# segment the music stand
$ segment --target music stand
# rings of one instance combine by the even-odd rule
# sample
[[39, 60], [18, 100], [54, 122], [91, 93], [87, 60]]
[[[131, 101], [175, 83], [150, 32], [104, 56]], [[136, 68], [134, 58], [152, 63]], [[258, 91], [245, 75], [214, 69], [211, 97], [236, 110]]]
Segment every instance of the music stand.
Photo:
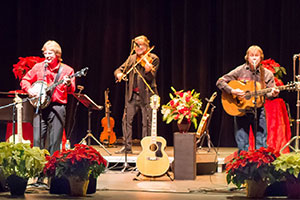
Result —
[[90, 145], [91, 144], [90, 137], [96, 141], [100, 146], [101, 147], [110, 155], [112, 155], [93, 135], [91, 129], [91, 116], [92, 110], [97, 110], [99, 111], [103, 109], [103, 106], [100, 106], [98, 105], [94, 102], [85, 94], [73, 93], [73, 96], [86, 107], [88, 108], [88, 126], [87, 135], [81, 140], [80, 144], [83, 143], [88, 137], [88, 145]]

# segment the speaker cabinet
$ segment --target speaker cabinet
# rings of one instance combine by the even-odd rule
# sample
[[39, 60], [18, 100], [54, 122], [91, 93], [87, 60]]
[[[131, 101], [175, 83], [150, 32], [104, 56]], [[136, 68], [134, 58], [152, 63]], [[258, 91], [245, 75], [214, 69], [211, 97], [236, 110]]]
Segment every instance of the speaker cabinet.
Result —
[[186, 133], [182, 133], [176, 132], [174, 134], [174, 178], [178, 180], [192, 180], [196, 179], [196, 139], [195, 134], [190, 132]]

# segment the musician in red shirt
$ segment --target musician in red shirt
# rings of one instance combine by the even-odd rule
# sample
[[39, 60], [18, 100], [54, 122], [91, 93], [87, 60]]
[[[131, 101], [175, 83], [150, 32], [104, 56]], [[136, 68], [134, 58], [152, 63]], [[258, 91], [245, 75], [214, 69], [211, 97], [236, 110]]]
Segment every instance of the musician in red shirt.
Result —
[[[62, 57], [61, 59], [62, 51], [60, 45], [56, 42], [52, 40], [48, 40], [44, 45], [42, 49], [45, 60], [44, 62], [38, 63], [24, 76], [20, 84], [23, 90], [27, 92], [30, 97], [36, 97], [38, 103], [40, 91], [47, 86], [36, 81], [46, 82], [48, 86], [63, 79], [63, 83], [54, 88], [52, 92], [50, 90], [48, 94], [51, 98], [49, 106], [43, 108], [37, 105], [37, 109], [39, 112], [34, 115], [33, 123], [34, 139], [34, 145], [43, 149], [47, 147], [51, 155], [56, 151], [60, 149], [60, 145], [62, 138], [63, 130], [65, 123], [67, 94], [75, 92], [75, 78], [70, 79], [70, 75], [74, 74], [74, 70], [69, 66], [62, 63]], [[43, 97], [41, 98], [41, 106], [43, 103]], [[46, 137], [49, 144], [46, 146]]]

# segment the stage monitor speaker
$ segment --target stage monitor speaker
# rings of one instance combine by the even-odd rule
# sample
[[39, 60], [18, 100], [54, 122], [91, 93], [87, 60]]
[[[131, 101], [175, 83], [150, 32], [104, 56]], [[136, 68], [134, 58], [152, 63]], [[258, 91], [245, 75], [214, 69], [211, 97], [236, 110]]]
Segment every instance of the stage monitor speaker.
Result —
[[214, 174], [217, 170], [217, 163], [213, 162], [209, 162], [205, 163], [198, 163], [196, 164], [197, 168], [197, 175], [210, 175]]
[[174, 135], [174, 178], [178, 180], [192, 180], [196, 179], [196, 138], [194, 133], [183, 133], [175, 132]]

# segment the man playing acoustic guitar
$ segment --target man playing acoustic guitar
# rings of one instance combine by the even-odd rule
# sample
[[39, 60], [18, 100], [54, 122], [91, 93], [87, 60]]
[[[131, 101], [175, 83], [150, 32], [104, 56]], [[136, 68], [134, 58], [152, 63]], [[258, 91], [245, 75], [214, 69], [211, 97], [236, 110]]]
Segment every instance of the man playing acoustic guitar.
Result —
[[[233, 70], [219, 78], [216, 84], [219, 89], [228, 96], [233, 99], [229, 105], [234, 103], [238, 104], [242, 104], [247, 95], [246, 91], [242, 87], [244, 85], [249, 85], [254, 88], [254, 81], [256, 84], [256, 88], [271, 88], [270, 92], [266, 93], [265, 97], [270, 98], [275, 97], [279, 94], [279, 90], [275, 86], [274, 77], [272, 72], [262, 67], [260, 63], [264, 59], [264, 55], [262, 49], [258, 46], [254, 45], [249, 47], [246, 53], [245, 58], [246, 63], [239, 66]], [[250, 124], [254, 129], [255, 125], [255, 119], [253, 110], [251, 106], [244, 109], [237, 109], [242, 112], [234, 117], [235, 137], [239, 150], [248, 150], [249, 144], [249, 136]], [[263, 98], [257, 95], [257, 126], [256, 139], [255, 143], [257, 149], [261, 147], [266, 147], [267, 131], [265, 113], [263, 106]], [[231, 83], [235, 82], [236, 80], [241, 87], [237, 86], [235, 88]], [[254, 98], [250, 99], [251, 105]], [[222, 101], [225, 111], [226, 111], [224, 103]]]

